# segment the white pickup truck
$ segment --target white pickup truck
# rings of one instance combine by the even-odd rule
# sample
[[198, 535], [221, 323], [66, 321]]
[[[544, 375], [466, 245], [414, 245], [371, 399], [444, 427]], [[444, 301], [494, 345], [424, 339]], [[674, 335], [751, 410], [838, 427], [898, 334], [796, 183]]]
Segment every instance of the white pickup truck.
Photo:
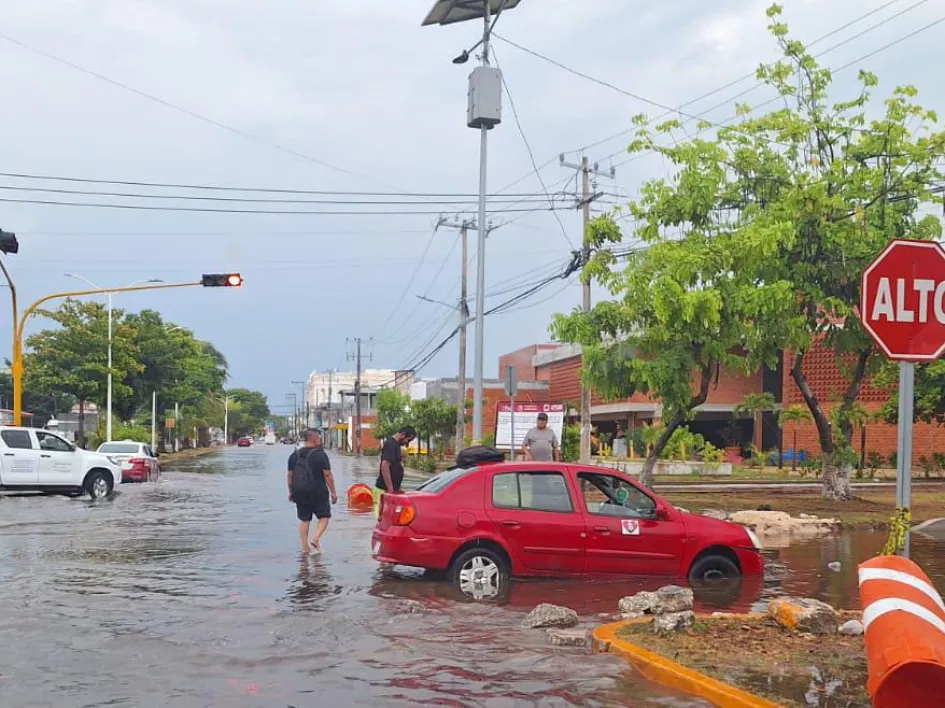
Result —
[[80, 449], [57, 434], [44, 429], [2, 426], [0, 430], [0, 488], [11, 490], [25, 490], [76, 494], [87, 493], [93, 500], [110, 496], [115, 485], [121, 482], [121, 466], [106, 455]]

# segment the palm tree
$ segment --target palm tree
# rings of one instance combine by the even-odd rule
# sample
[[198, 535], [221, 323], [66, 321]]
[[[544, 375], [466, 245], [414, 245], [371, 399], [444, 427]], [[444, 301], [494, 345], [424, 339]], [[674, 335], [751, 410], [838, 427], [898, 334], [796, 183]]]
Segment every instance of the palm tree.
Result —
[[762, 418], [763, 413], [767, 411], [773, 411], [776, 407], [776, 402], [773, 394], [769, 392], [757, 394], [749, 394], [745, 396], [742, 402], [735, 407], [734, 414], [739, 417], [752, 418], [752, 442], [754, 443]]
[[812, 417], [807, 407], [802, 405], [793, 405], [781, 410], [779, 416], [778, 421], [783, 433], [783, 429], [786, 423], [794, 423], [792, 451], [792, 470], [796, 470], [796, 466], [798, 454], [797, 447], [797, 425], [804, 422], [810, 422]]

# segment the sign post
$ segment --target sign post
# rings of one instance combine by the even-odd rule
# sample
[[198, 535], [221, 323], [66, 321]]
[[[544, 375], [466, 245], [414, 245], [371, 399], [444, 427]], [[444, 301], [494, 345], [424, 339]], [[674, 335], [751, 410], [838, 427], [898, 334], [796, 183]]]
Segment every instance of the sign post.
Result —
[[514, 461], [516, 458], [516, 452], [514, 443], [515, 439], [515, 396], [517, 392], [517, 373], [515, 367], [508, 365], [506, 367], [504, 382], [506, 392], [510, 399], [510, 418], [511, 435], [510, 460]]
[[896, 490], [897, 520], [903, 527], [903, 539], [897, 550], [907, 558], [909, 554], [909, 527], [911, 523], [911, 480], [914, 403], [915, 362], [938, 360], [945, 352], [945, 249], [936, 242], [908, 240], [892, 240], [867, 267], [862, 276], [861, 288], [860, 319], [862, 325], [890, 360], [898, 361], [900, 366], [898, 415], [897, 482]]

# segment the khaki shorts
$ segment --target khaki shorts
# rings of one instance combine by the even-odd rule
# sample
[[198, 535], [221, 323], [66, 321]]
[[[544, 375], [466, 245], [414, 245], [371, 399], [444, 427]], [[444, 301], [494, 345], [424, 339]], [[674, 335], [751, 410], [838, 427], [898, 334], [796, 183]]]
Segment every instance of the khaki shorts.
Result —
[[373, 509], [375, 518], [379, 520], [380, 515], [381, 501], [385, 491], [376, 487], [372, 489], [373, 501]]

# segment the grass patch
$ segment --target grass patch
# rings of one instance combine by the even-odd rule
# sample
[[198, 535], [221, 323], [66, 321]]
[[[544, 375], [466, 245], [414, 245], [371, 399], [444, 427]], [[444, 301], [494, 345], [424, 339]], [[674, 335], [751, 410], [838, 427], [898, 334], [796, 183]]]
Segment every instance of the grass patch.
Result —
[[[706, 509], [716, 509], [732, 512], [742, 510], [754, 510], [763, 505], [769, 506], [771, 510], [787, 512], [794, 516], [803, 513], [839, 519], [845, 527], [864, 527], [883, 528], [887, 526], [895, 508], [895, 488], [882, 488], [878, 489], [857, 490], [857, 497], [847, 502], [835, 502], [824, 499], [817, 489], [720, 490], [716, 492], [691, 492], [672, 490], [665, 493], [664, 497], [673, 504], [687, 509], [694, 513], [700, 513]], [[945, 488], [914, 487], [912, 497], [912, 515], [914, 524], [945, 515]], [[655, 490], [660, 493], [659, 486]]]
[[[687, 631], [657, 637], [648, 623], [626, 625], [616, 633], [620, 638], [688, 667], [789, 708], [807, 708], [811, 706], [840, 706], [855, 708], [872, 706], [866, 691], [867, 669], [862, 638], [839, 635], [819, 636], [789, 633], [768, 619], [722, 618], [701, 618]], [[856, 613], [840, 613], [846, 620]]]

